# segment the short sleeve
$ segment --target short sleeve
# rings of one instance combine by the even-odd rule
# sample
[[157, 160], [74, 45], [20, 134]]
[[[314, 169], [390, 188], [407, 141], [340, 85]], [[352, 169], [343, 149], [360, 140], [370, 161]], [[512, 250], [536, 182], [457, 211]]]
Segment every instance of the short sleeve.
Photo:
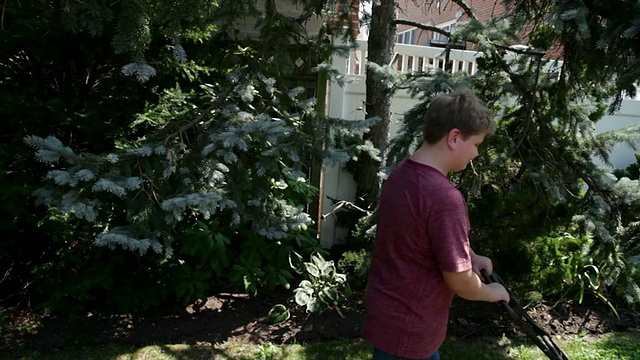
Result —
[[448, 272], [461, 272], [471, 269], [471, 260], [469, 239], [470, 227], [466, 203], [463, 197], [457, 189], [452, 187], [447, 191], [438, 195], [438, 201], [433, 201], [432, 206], [429, 212], [427, 222], [428, 226], [427, 231], [430, 244], [440, 270]]

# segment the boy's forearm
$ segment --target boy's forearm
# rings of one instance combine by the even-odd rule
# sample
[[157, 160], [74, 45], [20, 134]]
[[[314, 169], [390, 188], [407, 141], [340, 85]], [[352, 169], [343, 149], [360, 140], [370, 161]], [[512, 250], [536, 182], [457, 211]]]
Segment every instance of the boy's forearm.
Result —
[[492, 296], [490, 290], [471, 269], [467, 271], [454, 273], [455, 272], [443, 272], [443, 276], [448, 287], [457, 295], [467, 300], [480, 301], [491, 301]]

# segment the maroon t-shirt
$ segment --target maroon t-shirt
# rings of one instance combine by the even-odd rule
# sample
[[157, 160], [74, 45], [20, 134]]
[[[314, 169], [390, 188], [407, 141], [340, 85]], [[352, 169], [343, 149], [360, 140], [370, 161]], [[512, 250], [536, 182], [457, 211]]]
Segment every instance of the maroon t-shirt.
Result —
[[442, 272], [462, 272], [472, 268], [468, 236], [470, 228], [466, 203], [462, 195], [450, 182], [447, 177], [434, 168], [411, 160], [407, 159], [395, 167], [382, 188], [378, 210], [377, 237], [366, 293], [367, 313], [363, 330], [363, 334], [373, 346], [394, 355], [411, 358], [421, 358], [430, 356], [437, 350], [445, 339], [449, 312], [454, 293], [445, 285]]

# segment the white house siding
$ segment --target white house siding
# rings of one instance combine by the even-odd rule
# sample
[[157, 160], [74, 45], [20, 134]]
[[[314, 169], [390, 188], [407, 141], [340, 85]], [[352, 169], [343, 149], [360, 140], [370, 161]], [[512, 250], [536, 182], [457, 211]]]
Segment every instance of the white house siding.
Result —
[[[347, 200], [352, 201], [355, 197], [356, 186], [352, 176], [340, 166], [324, 164], [322, 169], [321, 184], [321, 210], [320, 239], [323, 247], [328, 248], [344, 239], [347, 234], [347, 230], [336, 226], [336, 216], [331, 213], [335, 206], [330, 199]], [[352, 77], [355, 82], [346, 84], [342, 87], [333, 82], [329, 85], [328, 98], [328, 116], [336, 118], [351, 119], [363, 119], [363, 112], [357, 109], [362, 105], [365, 98], [365, 76], [356, 75]], [[346, 69], [350, 60], [336, 55], [333, 59], [333, 65], [340, 69]], [[354, 55], [349, 56], [353, 64]]]
[[[601, 133], [620, 129], [627, 126], [640, 124], [640, 96], [634, 99], [623, 100], [621, 107], [615, 114], [606, 116], [595, 124], [595, 129], [596, 133]], [[610, 161], [615, 169], [624, 169], [629, 165], [635, 163], [635, 155], [636, 151], [628, 144], [619, 144], [612, 149]]]

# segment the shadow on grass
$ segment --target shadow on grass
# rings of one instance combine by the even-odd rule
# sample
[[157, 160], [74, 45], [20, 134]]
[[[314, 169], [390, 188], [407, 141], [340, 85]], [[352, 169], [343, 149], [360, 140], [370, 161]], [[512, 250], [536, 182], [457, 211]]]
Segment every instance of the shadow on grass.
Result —
[[[593, 348], [584, 358], [588, 358], [590, 357], [600, 359], [627, 359], [631, 360], [640, 358], [639, 346], [640, 338], [640, 333], [621, 332], [619, 333], [612, 333], [603, 338], [598, 340]], [[578, 351], [584, 352], [584, 349], [578, 349]]]
[[[26, 350], [15, 353], [0, 352], [0, 359], [41, 360], [61, 360], [72, 359], [95, 360], [206, 360], [367, 360], [371, 358], [372, 347], [363, 339], [334, 341], [280, 346], [268, 343], [258, 346], [250, 346], [241, 344], [217, 346], [201, 346], [185, 344], [164, 345], [160, 344], [141, 347], [119, 344], [110, 344], [42, 350]], [[442, 358], [448, 360], [543, 360], [547, 357], [525, 337], [509, 338], [502, 336], [463, 338], [448, 337], [441, 349]], [[608, 335], [595, 337], [590, 336], [566, 338], [557, 342], [559, 346], [571, 360], [621, 360], [629, 360], [640, 359], [640, 333], [613, 333]]]
[[[465, 339], [448, 338], [440, 349], [441, 357], [445, 359], [468, 360], [472, 359], [477, 360], [481, 359], [502, 360], [513, 360], [514, 358], [509, 356], [504, 346], [500, 346], [500, 339], [495, 338], [475, 339], [471, 340]], [[345, 341], [307, 344], [304, 348], [304, 360], [365, 360], [370, 359], [373, 351], [371, 346], [364, 340]]]
[[365, 341], [361, 339], [356, 340], [310, 343], [305, 345], [303, 352], [306, 360], [362, 360], [371, 358], [372, 349], [370, 345]]
[[520, 338], [513, 340], [507, 340], [491, 336], [493, 337], [479, 337], [471, 339], [448, 337], [445, 341], [440, 350], [442, 359], [450, 359], [469, 360], [473, 359], [492, 360], [511, 360], [516, 359], [507, 353], [507, 346], [527, 345], [526, 341]]

